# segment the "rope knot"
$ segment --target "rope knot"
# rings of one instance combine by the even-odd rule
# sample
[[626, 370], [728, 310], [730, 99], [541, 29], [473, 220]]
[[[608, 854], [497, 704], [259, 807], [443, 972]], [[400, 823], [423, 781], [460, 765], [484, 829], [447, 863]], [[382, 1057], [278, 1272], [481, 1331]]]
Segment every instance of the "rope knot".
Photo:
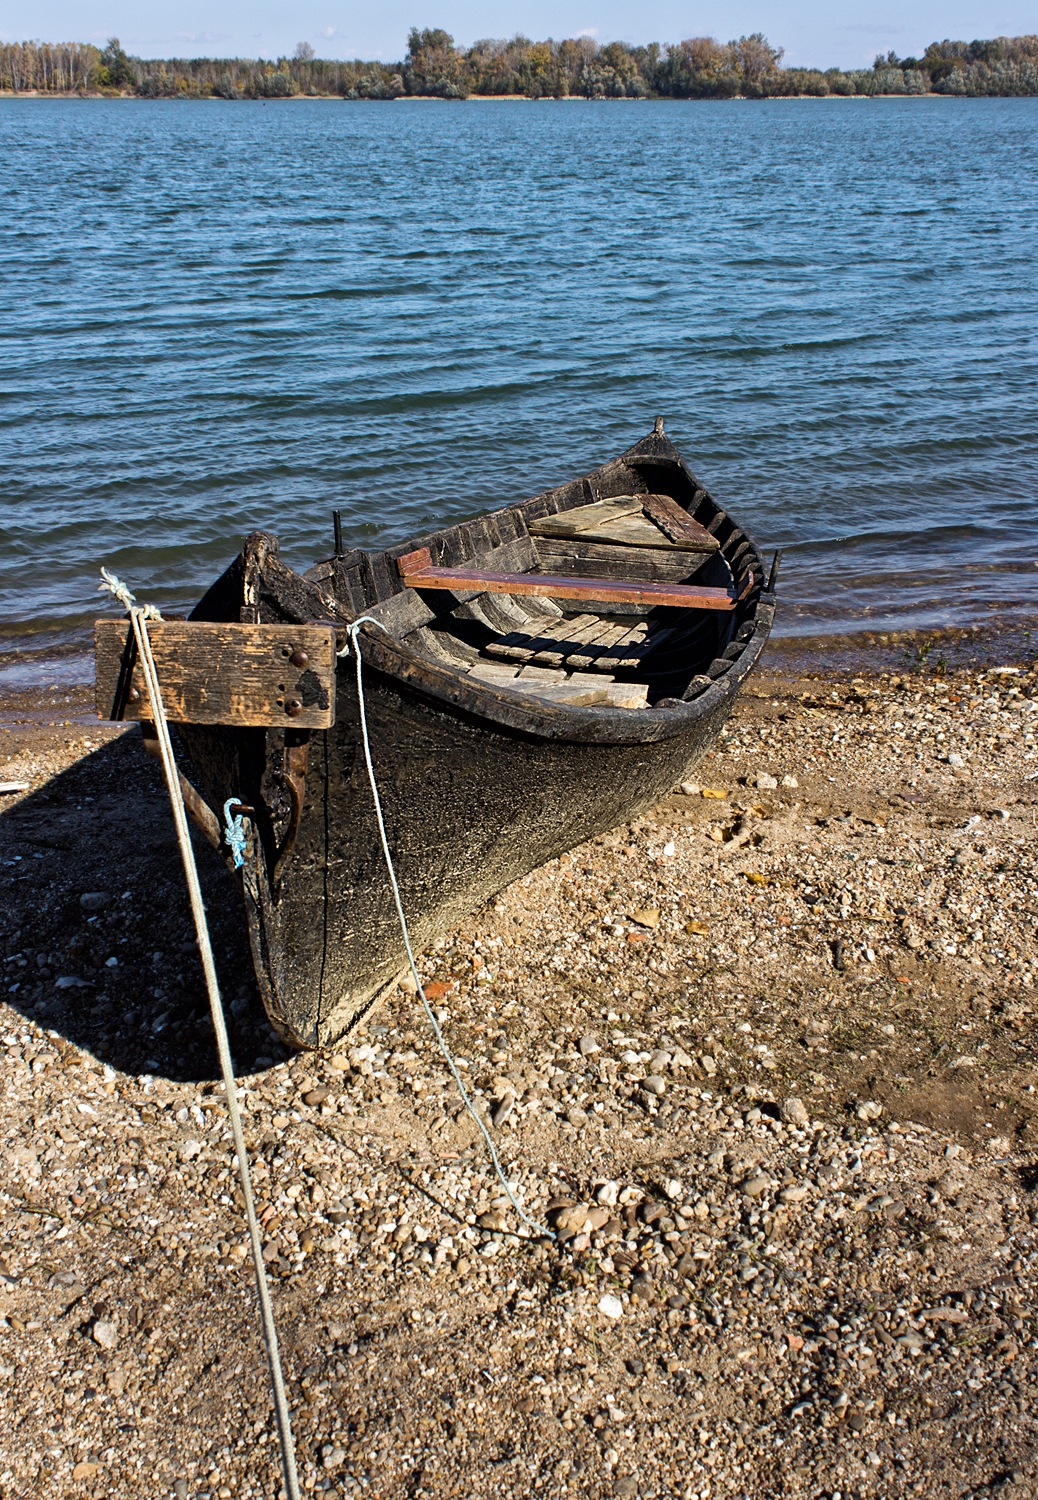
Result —
[[129, 588], [113, 573], [102, 565], [100, 572], [102, 581], [98, 587], [98, 592], [109, 592], [131, 613], [136, 610], [146, 620], [161, 620], [161, 613], [153, 604], [137, 606], [135, 597]]
[[246, 841], [246, 833], [241, 812], [232, 817], [231, 808], [241, 805], [237, 798], [229, 798], [224, 805], [225, 829], [225, 840], [232, 855], [235, 870], [243, 866]]

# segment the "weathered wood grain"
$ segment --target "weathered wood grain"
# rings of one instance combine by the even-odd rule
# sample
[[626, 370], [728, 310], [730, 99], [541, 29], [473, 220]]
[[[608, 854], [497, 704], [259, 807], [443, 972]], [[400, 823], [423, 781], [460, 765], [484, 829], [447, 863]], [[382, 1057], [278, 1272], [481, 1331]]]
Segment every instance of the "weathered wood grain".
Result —
[[[177, 723], [216, 724], [234, 727], [277, 727], [299, 729], [327, 729], [335, 722], [335, 629], [332, 625], [211, 623], [162, 621], [148, 625], [167, 720]], [[100, 619], [95, 622], [97, 712], [101, 718], [134, 720], [154, 718], [130, 625], [126, 620]]]
[[643, 508], [646, 515], [675, 543], [680, 543], [694, 550], [711, 552], [718, 549], [718, 544], [705, 527], [695, 520], [669, 496], [660, 494], [651, 494], [644, 497]]
[[658, 606], [727, 610], [734, 608], [735, 592], [727, 589], [653, 582], [623, 583], [605, 579], [543, 574], [512, 574], [470, 569], [433, 567], [427, 548], [397, 558], [399, 570], [406, 586], [421, 589], [466, 590], [480, 588], [484, 591], [558, 598], [599, 599]]
[[676, 548], [667, 544], [657, 547], [622, 547], [610, 542], [599, 542], [580, 537], [569, 540], [549, 537], [536, 537], [539, 569], [557, 575], [607, 579], [616, 582], [692, 583], [700, 567], [717, 555]]
[[530, 534], [570, 537], [590, 529], [608, 525], [629, 516], [642, 514], [644, 496], [622, 495], [608, 499], [600, 500], [531, 521], [529, 525]]
[[718, 543], [703, 526], [696, 522], [670, 496], [659, 494], [617, 496], [531, 521], [529, 527], [531, 536], [561, 540], [578, 540], [582, 543], [598, 542], [605, 545], [678, 551], [712, 552], [717, 550]]

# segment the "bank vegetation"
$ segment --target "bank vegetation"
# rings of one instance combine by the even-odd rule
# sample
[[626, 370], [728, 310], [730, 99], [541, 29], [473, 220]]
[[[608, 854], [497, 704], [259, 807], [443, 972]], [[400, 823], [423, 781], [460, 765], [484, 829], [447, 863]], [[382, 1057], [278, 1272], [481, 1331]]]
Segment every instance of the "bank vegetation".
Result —
[[589, 36], [534, 42], [520, 35], [508, 40], [483, 40], [463, 49], [442, 29], [413, 29], [406, 57], [398, 63], [318, 59], [309, 43], [300, 43], [293, 56], [276, 59], [145, 59], [129, 56], [115, 38], [102, 50], [83, 43], [50, 44], [38, 42], [0, 44], [0, 92], [20, 94], [133, 96], [149, 98], [279, 99], [303, 95], [366, 99], [496, 97], [614, 99], [710, 99], [943, 94], [961, 96], [1038, 95], [1038, 36], [931, 43], [921, 57], [878, 56], [871, 68], [854, 70], [783, 67], [783, 52], [758, 33], [724, 43], [705, 37], [635, 47], [617, 41], [601, 46]]

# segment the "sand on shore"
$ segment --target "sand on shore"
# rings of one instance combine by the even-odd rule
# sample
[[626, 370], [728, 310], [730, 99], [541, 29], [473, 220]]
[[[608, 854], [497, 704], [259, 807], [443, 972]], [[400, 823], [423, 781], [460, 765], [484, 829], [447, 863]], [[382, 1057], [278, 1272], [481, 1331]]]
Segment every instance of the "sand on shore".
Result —
[[[655, 811], [520, 880], [421, 961], [448, 1034], [531, 1220], [562, 1231], [556, 1241], [516, 1219], [412, 996], [401, 990], [334, 1054], [284, 1054], [259, 1010], [235, 882], [204, 845], [198, 852], [230, 1018], [306, 1491], [342, 1495], [746, 1496], [1032, 1494], [1038, 1361], [1033, 1293], [1038, 1117], [1033, 1031], [1038, 678], [1022, 654], [964, 668], [921, 658], [881, 673], [765, 671], [752, 680], [717, 751]], [[0, 780], [32, 783], [0, 807], [5, 926], [0, 1367], [7, 1439], [0, 1483], [13, 1494], [256, 1496], [277, 1493], [276, 1447], [226, 1120], [168, 808], [158, 773], [131, 730], [97, 725], [73, 690], [10, 699], [0, 729]]]

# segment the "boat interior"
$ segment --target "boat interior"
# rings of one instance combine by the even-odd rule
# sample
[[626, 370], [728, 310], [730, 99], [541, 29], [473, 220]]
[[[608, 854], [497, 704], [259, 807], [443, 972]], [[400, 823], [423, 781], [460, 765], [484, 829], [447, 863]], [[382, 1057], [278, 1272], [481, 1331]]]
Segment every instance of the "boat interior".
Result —
[[757, 549], [695, 480], [658, 427], [654, 435], [596, 473], [522, 503], [375, 555], [340, 551], [305, 574], [353, 614], [372, 614], [419, 656], [495, 688], [553, 703], [638, 710], [666, 699], [691, 699], [727, 668], [751, 637], [763, 574]]

